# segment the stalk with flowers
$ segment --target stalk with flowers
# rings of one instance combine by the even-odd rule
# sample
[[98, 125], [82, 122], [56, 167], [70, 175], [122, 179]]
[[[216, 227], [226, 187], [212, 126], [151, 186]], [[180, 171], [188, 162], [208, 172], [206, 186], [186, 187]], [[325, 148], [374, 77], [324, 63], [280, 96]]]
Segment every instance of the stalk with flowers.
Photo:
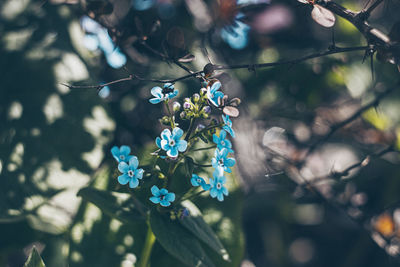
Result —
[[[114, 146], [111, 150], [111, 154], [116, 161], [119, 174], [116, 181], [122, 186], [127, 186], [134, 206], [132, 210], [141, 220], [146, 222], [148, 229], [138, 266], [148, 266], [153, 245], [156, 239], [168, 253], [190, 266], [214, 266], [212, 261], [205, 252], [201, 245], [203, 243], [219, 254], [224, 261], [229, 261], [229, 255], [214, 232], [202, 217], [199, 209], [191, 202], [201, 195], [208, 193], [210, 197], [222, 202], [229, 194], [226, 184], [235, 162], [234, 152], [230, 138], [234, 138], [235, 134], [230, 116], [238, 116], [237, 106], [240, 102], [238, 98], [228, 101], [228, 96], [221, 91], [222, 83], [216, 79], [203, 78], [202, 87], [199, 92], [194, 94], [189, 98], [184, 98], [183, 103], [172, 100], [178, 96], [179, 90], [171, 83], [166, 83], [162, 87], [156, 86], [151, 89], [152, 98], [148, 100], [152, 104], [165, 106], [166, 114], [160, 119], [160, 123], [165, 127], [155, 139], [156, 150], [150, 154], [153, 158], [151, 165], [140, 166], [140, 161], [136, 156], [131, 154], [131, 148], [125, 145], [120, 147]], [[99, 198], [93, 197], [94, 192], [87, 189], [81, 190], [80, 195], [102, 208]], [[213, 159], [198, 162], [194, 159], [198, 153], [207, 154]], [[188, 183], [190, 187], [173, 189], [173, 183]], [[183, 178], [175, 173], [184, 169], [186, 181], [176, 181]], [[207, 170], [210, 175], [201, 177], [198, 171]], [[126, 209], [119, 213], [120, 218], [124, 214], [130, 211]]]

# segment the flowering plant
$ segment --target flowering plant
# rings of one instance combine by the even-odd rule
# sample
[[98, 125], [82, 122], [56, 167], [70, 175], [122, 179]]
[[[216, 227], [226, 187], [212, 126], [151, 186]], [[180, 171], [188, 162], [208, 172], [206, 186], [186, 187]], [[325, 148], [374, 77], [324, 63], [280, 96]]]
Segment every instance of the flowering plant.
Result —
[[[232, 111], [225, 114], [227, 97], [222, 91], [222, 85], [220, 81], [204, 77], [203, 86], [199, 91], [190, 97], [184, 98], [182, 104], [177, 100], [171, 104], [171, 99], [177, 97], [179, 90], [171, 83], [166, 83], [162, 87], [156, 86], [149, 91], [153, 97], [148, 101], [152, 104], [161, 104], [165, 106], [166, 114], [160, 120], [163, 127], [159, 136], [155, 138], [154, 147], [157, 149], [150, 154], [153, 159], [149, 165], [140, 165], [140, 161], [136, 155], [131, 154], [131, 148], [125, 145], [112, 147], [111, 153], [117, 164], [117, 181], [120, 187], [126, 187], [134, 204], [130, 209], [121, 209], [117, 202], [115, 206], [117, 210], [107, 210], [109, 214], [123, 221], [129, 218], [134, 214], [138, 219], [146, 221], [149, 226], [144, 248], [138, 266], [147, 266], [153, 242], [157, 239], [167, 252], [191, 266], [200, 265], [214, 266], [198, 242], [203, 242], [220, 255], [224, 261], [229, 261], [229, 255], [217, 236], [203, 218], [200, 212], [191, 201], [200, 196], [208, 193], [211, 201], [224, 201], [229, 195], [230, 181], [229, 177], [236, 162], [233, 156], [234, 152], [231, 140], [235, 135], [232, 122], [228, 114], [232, 115]], [[100, 192], [93, 189], [85, 188], [80, 193], [83, 197], [92, 202], [104, 210], [103, 196], [107, 192]], [[176, 174], [183, 171], [185, 172], [184, 178]], [[239, 112], [235, 109], [234, 115]]]

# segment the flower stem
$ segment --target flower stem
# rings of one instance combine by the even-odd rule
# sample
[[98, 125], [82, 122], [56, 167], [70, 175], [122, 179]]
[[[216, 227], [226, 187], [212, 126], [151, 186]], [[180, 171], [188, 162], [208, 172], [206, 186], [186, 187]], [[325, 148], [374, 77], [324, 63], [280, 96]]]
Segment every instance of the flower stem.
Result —
[[205, 147], [192, 150], [190, 150], [194, 152], [195, 151], [209, 150], [210, 149], [216, 148], [216, 145], [213, 146]]
[[175, 123], [173, 115], [171, 112], [168, 102], [170, 101], [166, 101], [163, 103], [165, 103], [168, 113], [170, 120], [171, 128], [174, 129], [175, 127]]
[[194, 126], [195, 118], [192, 118], [190, 122], [190, 123], [187, 133], [185, 137], [185, 139], [187, 142], [190, 138], [191, 133], [193, 130]]
[[150, 224], [151, 223], [147, 223], [148, 225], [148, 229], [145, 241], [141, 255], [141, 257], [139, 261], [137, 266], [140, 267], [147, 267], [152, 249], [153, 246], [156, 239], [151, 229]]

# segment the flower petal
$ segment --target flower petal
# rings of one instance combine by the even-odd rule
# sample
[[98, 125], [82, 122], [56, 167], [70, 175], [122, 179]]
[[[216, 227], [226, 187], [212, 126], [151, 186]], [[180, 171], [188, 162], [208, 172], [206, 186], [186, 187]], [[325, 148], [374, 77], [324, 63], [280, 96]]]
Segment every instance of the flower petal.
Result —
[[160, 191], [158, 187], [155, 185], [154, 184], [151, 188], [151, 191], [153, 195], [158, 197], [159, 195], [159, 191]]
[[136, 169], [135, 173], [135, 177], [138, 179], [142, 179], [144, 171], [143, 169]]
[[160, 203], [160, 199], [158, 197], [154, 196], [150, 197], [149, 200], [155, 204], [156, 204]]
[[129, 187], [132, 188], [136, 188], [139, 184], [139, 182], [137, 178], [136, 177], [132, 177], [130, 181], [129, 182]]
[[153, 98], [148, 101], [153, 104], [157, 104], [161, 102], [163, 100], [159, 98]]
[[117, 159], [119, 158], [120, 151], [118, 147], [117, 146], [113, 146], [111, 150], [112, 155]]
[[156, 138], [156, 143], [157, 147], [161, 148], [161, 138], [159, 137]]
[[129, 165], [125, 162], [120, 162], [118, 166], [118, 170], [122, 173], [124, 173], [128, 172], [129, 168]]
[[222, 202], [224, 199], [223, 193], [220, 191], [219, 193], [218, 191], [217, 198], [218, 200]]
[[183, 130], [178, 127], [175, 127], [172, 132], [172, 136], [173, 136], [175, 140], [179, 140], [180, 138], [180, 136], [181, 138], [183, 134]]
[[211, 187], [211, 185], [206, 183], [202, 183], [204, 184], [201, 184], [201, 187], [204, 189], [202, 190], [208, 191]]
[[184, 152], [187, 148], [187, 141], [185, 140], [179, 140], [177, 144], [178, 151], [180, 152]]
[[162, 92], [162, 88], [161, 88], [157, 86], [155, 88], [154, 86], [151, 90], [151, 94], [155, 97], [158, 98], [162, 98], [163, 96]]
[[213, 93], [218, 90], [220, 89], [221, 85], [222, 84], [218, 81], [214, 83], [211, 87], [210, 91]]
[[171, 131], [168, 129], [164, 129], [161, 133], [161, 138], [167, 140], [169, 140], [171, 137]]
[[219, 135], [220, 139], [226, 139], [226, 131], [222, 130], [220, 132], [220, 137]]
[[124, 145], [120, 147], [120, 154], [122, 154], [126, 156], [130, 154], [131, 150], [132, 149], [128, 146]]
[[163, 188], [161, 189], [160, 190], [160, 195], [166, 195], [168, 192], [168, 190], [164, 188]]
[[214, 198], [217, 196], [218, 192], [216, 188], [214, 187], [210, 189], [210, 195], [213, 199]]
[[171, 157], [177, 157], [178, 155], [178, 151], [177, 146], [173, 146], [175, 147], [169, 147], [171, 148], [167, 151], [167, 155]]
[[230, 167], [234, 166], [236, 162], [234, 158], [226, 158], [224, 162], [224, 165], [228, 167]]
[[175, 199], [175, 194], [171, 192], [171, 193], [166, 194], [165, 199], [166, 200], [170, 202], [173, 202]]
[[137, 169], [137, 168], [139, 164], [139, 162], [136, 156], [133, 156], [129, 161], [129, 166], [132, 167], [134, 168], [132, 169]]
[[170, 206], [170, 202], [168, 202], [168, 201], [164, 199], [165, 200], [161, 200], [160, 203], [161, 206], [166, 207]]
[[118, 177], [118, 182], [122, 185], [124, 185], [128, 183], [130, 179], [130, 178], [127, 174], [123, 174]]

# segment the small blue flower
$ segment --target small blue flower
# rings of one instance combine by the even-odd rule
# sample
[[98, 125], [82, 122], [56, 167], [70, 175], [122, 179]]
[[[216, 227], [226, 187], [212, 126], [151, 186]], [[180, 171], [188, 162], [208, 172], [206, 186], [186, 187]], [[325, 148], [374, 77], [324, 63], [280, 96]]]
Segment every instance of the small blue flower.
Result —
[[218, 81], [217, 81], [213, 83], [211, 87], [209, 85], [207, 88], [207, 97], [211, 104], [212, 103], [214, 106], [219, 107], [220, 105], [220, 100], [221, 98], [221, 101], [224, 96], [224, 95], [221, 91], [217, 91], [220, 89], [221, 85], [222, 84]]
[[116, 146], [112, 147], [111, 152], [113, 156], [117, 162], [129, 162], [129, 160], [133, 157], [129, 155], [131, 151], [130, 147], [125, 145], [124, 145], [119, 148]]
[[225, 115], [222, 115], [222, 119], [223, 119], [225, 125], [222, 128], [226, 131], [234, 138], [235, 138], [235, 133], [232, 127], [232, 121], [230, 120], [228, 115], [224, 116]]
[[201, 186], [205, 191], [209, 190], [211, 186], [205, 182], [205, 180], [201, 177], [197, 176], [199, 175], [193, 174], [192, 173], [191, 184], [196, 187], [199, 186]]
[[231, 142], [227, 139], [226, 138], [226, 131], [222, 130], [221, 129], [219, 137], [215, 134], [213, 134], [213, 141], [217, 146], [218, 149], [221, 150], [224, 148], [225, 148], [229, 151], [228, 152], [232, 153], [235, 152], [231, 149], [232, 147], [232, 146]]
[[125, 162], [120, 162], [118, 166], [118, 170], [123, 174], [118, 177], [118, 182], [123, 185], [127, 184], [129, 181], [129, 187], [131, 188], [135, 188], [137, 187], [139, 183], [138, 179], [142, 179], [144, 170], [142, 169], [137, 169], [139, 162], [136, 156], [132, 156], [129, 161], [129, 165]]
[[156, 204], [160, 203], [161, 206], [166, 207], [171, 205], [169, 204], [175, 200], [175, 194], [173, 193], [169, 193], [167, 189], [163, 188], [160, 190], [155, 184], [153, 187], [152, 185], [151, 191], [153, 195], [154, 196], [150, 197], [150, 201]]
[[231, 169], [228, 167], [231, 167], [235, 165], [235, 159], [233, 158], [229, 158], [227, 157], [229, 152], [226, 148], [224, 148], [221, 150], [217, 149], [216, 148], [214, 157], [215, 156], [212, 160], [212, 166], [217, 170], [222, 169], [226, 172], [231, 173]]
[[173, 129], [172, 134], [171, 133], [169, 129], [164, 129], [161, 134], [161, 138], [157, 137], [156, 139], [156, 143], [158, 147], [166, 151], [168, 156], [171, 157], [177, 157], [178, 155], [178, 150], [179, 152], [183, 152], [186, 150], [187, 146], [187, 141], [185, 140], [180, 140], [183, 134], [183, 130], [181, 130], [181, 129], [177, 127]]
[[174, 85], [171, 83], [166, 83], [165, 85], [164, 83], [163, 89], [157, 86], [158, 87], [153, 87], [151, 90], [151, 94], [155, 97], [151, 99], [148, 101], [153, 104], [156, 104], [166, 100], [171, 99], [178, 95], [179, 91], [176, 89], [174, 89]]
[[213, 198], [218, 197], [216, 198], [220, 201], [223, 201], [224, 199], [224, 195], [227, 196], [228, 196], [229, 193], [226, 187], [224, 187], [225, 181], [226, 183], [226, 178], [222, 175], [218, 174], [218, 171], [215, 171], [213, 175], [214, 177], [214, 179], [210, 178], [210, 183], [211, 187], [210, 192], [210, 196]]

